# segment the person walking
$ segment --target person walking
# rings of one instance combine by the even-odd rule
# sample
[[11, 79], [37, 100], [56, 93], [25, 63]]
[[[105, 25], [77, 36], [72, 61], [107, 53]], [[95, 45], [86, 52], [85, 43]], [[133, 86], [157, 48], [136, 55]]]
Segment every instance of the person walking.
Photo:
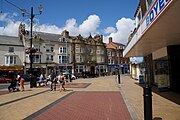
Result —
[[50, 90], [53, 91], [53, 90], [56, 91], [56, 86], [57, 80], [55, 72], [54, 71], [51, 75], [51, 79]]
[[63, 73], [60, 73], [58, 77], [58, 80], [60, 84], [60, 93], [63, 89], [63, 91], [67, 90], [65, 88], [65, 75], [64, 77]]
[[42, 73], [39, 78], [38, 84], [39, 82], [39, 86], [40, 88], [42, 83], [44, 86], [44, 77]]
[[25, 82], [24, 78], [22, 78], [19, 74], [17, 77], [18, 81], [20, 81], [20, 85], [21, 91], [24, 91], [24, 82]]

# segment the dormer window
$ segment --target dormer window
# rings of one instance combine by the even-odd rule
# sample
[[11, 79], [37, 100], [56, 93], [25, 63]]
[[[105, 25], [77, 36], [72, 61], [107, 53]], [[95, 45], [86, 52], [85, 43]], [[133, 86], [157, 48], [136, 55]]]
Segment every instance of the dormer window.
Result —
[[9, 47], [9, 53], [12, 52], [10, 53], [14, 52], [14, 47]]
[[60, 40], [58, 41], [63, 42], [67, 42], [67, 39], [63, 37], [58, 39]]

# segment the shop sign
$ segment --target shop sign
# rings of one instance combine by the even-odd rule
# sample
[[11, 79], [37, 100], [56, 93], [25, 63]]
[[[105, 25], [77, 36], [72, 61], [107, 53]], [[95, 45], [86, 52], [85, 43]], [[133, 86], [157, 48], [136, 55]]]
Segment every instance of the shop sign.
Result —
[[149, 28], [147, 27], [151, 27], [150, 26], [160, 15], [165, 9], [166, 7], [167, 9], [167, 6], [174, 0], [156, 0], [146, 15], [145, 19], [142, 21], [142, 34]]
[[0, 66], [0, 70], [23, 70], [23, 66]]
[[168, 85], [169, 81], [168, 77], [169, 79], [168, 75], [164, 74], [160, 74], [162, 75], [157, 75], [157, 78], [158, 88], [166, 88], [170, 85], [169, 84]]

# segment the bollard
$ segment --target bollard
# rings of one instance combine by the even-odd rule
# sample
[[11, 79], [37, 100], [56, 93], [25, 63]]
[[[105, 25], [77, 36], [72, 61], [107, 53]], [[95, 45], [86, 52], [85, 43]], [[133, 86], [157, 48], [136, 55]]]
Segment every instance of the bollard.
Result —
[[143, 93], [144, 99], [144, 120], [152, 120], [152, 96], [151, 87], [146, 83], [144, 87], [143, 88], [143, 92], [144, 94]]
[[120, 85], [120, 74], [118, 74], [118, 82]]

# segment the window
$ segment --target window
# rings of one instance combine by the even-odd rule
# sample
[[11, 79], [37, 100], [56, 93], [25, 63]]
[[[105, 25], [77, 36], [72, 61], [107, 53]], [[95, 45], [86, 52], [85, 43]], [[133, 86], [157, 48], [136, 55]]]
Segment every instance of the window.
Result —
[[114, 56], [114, 52], [111, 52], [111, 55]]
[[65, 53], [67, 53], [68, 49], [66, 47], [60, 46], [59, 48], [59, 52], [60, 54]]
[[97, 57], [97, 62], [99, 63], [100, 62], [104, 62], [105, 60], [105, 58], [103, 57], [99, 57], [101, 56]]
[[137, 17], [138, 17], [139, 22], [141, 19], [141, 12], [139, 12]]
[[34, 63], [41, 63], [41, 55], [34, 55], [33, 60]]
[[85, 66], [83, 65], [78, 65], [76, 69], [78, 73], [80, 73], [84, 71], [85, 70]]
[[83, 62], [83, 57], [81, 55], [77, 55], [79, 56], [76, 56], [76, 62]]
[[53, 59], [53, 55], [47, 55], [46, 57], [46, 61], [51, 61], [52, 63]]
[[80, 47], [76, 47], [76, 53], [83, 53], [83, 48]]
[[107, 54], [109, 56], [111, 56], [111, 51], [108, 51]]
[[147, 0], [149, 7], [151, 5], [152, 1], [153, 0]]
[[114, 60], [112, 59], [108, 59], [108, 64], [114, 64]]
[[36, 50], [36, 52], [40, 52], [40, 45], [34, 45], [34, 47]]
[[9, 47], [9, 52], [14, 52], [14, 47]]
[[94, 49], [90, 48], [90, 53], [93, 54], [93, 50]]
[[99, 54], [100, 54], [100, 50], [97, 50], [96, 53]]
[[59, 62], [60, 64], [65, 63], [69, 63], [69, 56], [62, 55], [60, 56], [59, 57]]
[[67, 39], [65, 38], [59, 38], [59, 41], [62, 42], [67, 42]]
[[46, 52], [54, 52], [54, 47], [52, 46], [48, 46], [47, 44], [46, 48]]
[[5, 64], [8, 65], [15, 65], [16, 63], [16, 58], [17, 60], [16, 56], [5, 56]]

